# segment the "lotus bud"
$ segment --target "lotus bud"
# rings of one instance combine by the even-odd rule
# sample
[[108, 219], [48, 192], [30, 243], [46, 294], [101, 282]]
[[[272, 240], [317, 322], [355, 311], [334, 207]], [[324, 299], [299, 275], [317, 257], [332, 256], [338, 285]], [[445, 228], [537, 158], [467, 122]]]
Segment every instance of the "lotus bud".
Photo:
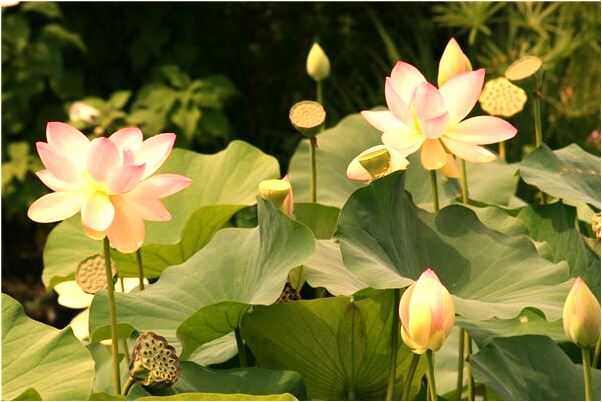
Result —
[[453, 301], [448, 291], [441, 283], [436, 275], [430, 268], [422, 273], [419, 279], [407, 288], [402, 296], [399, 307], [399, 313], [401, 321], [401, 335], [405, 344], [417, 354], [423, 354], [428, 350], [435, 351], [439, 350], [452, 330], [455, 318], [455, 309]]
[[365, 150], [352, 160], [347, 169], [347, 178], [354, 180], [372, 181], [385, 176], [395, 171], [406, 169], [409, 163], [405, 157], [393, 148], [385, 145], [379, 145]]
[[600, 318], [601, 310], [600, 304], [594, 295], [582, 279], [578, 277], [568, 295], [563, 308], [563, 325], [565, 334], [573, 343], [582, 348], [589, 348], [595, 346], [600, 337], [600, 328], [601, 322]]
[[289, 114], [289, 118], [295, 129], [308, 138], [313, 138], [320, 130], [326, 118], [326, 112], [320, 103], [306, 100], [298, 102], [291, 107]]
[[448, 43], [444, 51], [440, 60], [438, 74], [438, 86], [440, 87], [448, 80], [456, 75], [466, 72], [472, 71], [472, 66], [467, 56], [463, 52], [456, 40], [453, 37]]
[[293, 210], [292, 199], [292, 188], [288, 180], [269, 179], [259, 183], [258, 190], [259, 194], [262, 198], [272, 202], [275, 207], [288, 215], [292, 215]]
[[306, 68], [308, 75], [312, 77], [317, 82], [321, 81], [328, 77], [330, 73], [330, 62], [328, 57], [324, 51], [318, 43], [314, 43], [309, 52], [306, 62]]

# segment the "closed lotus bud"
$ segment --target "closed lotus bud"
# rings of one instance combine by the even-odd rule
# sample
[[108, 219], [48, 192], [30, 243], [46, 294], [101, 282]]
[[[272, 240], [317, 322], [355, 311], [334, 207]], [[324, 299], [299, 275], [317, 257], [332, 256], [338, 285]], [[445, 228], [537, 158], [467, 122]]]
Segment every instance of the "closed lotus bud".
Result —
[[440, 87], [448, 80], [456, 75], [466, 72], [472, 71], [471, 63], [454, 38], [451, 38], [444, 51], [440, 60], [438, 74], [438, 86]]
[[600, 318], [601, 310], [600, 304], [583, 280], [579, 276], [576, 280], [566, 299], [563, 310], [563, 325], [565, 334], [573, 343], [582, 348], [587, 348], [595, 346], [600, 337], [600, 328], [601, 322]]
[[281, 180], [275, 179], [271, 179], [260, 182], [258, 189], [260, 196], [264, 199], [271, 201], [275, 207], [290, 216], [293, 212], [293, 204], [292, 187], [286, 178]]
[[439, 350], [452, 330], [455, 318], [455, 309], [453, 301], [448, 291], [440, 282], [437, 276], [430, 268], [422, 273], [419, 279], [406, 289], [402, 296], [399, 307], [399, 312], [401, 320], [401, 335], [405, 344], [417, 354], [422, 354], [428, 350], [435, 351]]
[[82, 121], [89, 124], [94, 124], [97, 120], [100, 115], [100, 111], [97, 109], [83, 102], [79, 101], [73, 103], [70, 107], [68, 112], [69, 120], [73, 122]]
[[318, 43], [314, 43], [308, 54], [306, 62], [306, 68], [308, 75], [312, 77], [316, 81], [321, 81], [329, 76], [330, 72], [330, 62], [328, 57], [324, 51]]

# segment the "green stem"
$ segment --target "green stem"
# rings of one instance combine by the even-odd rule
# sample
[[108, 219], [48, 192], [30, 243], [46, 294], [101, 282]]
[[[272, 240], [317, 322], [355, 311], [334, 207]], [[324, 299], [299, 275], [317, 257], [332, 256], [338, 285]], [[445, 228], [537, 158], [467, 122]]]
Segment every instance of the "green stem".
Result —
[[386, 401], [392, 401], [395, 387], [397, 360], [398, 343], [400, 336], [400, 324], [398, 311], [400, 298], [400, 289], [394, 289], [393, 310], [392, 309], [393, 318], [392, 316], [391, 339], [390, 359], [389, 370], [389, 375], [386, 396]]
[[[130, 360], [130, 356], [128, 347], [127, 343], [127, 339], [123, 338], [121, 339], [125, 357], [127, 363], [129, 366]], [[119, 276], [119, 280], [122, 294], [126, 292], [125, 291], [124, 281], [123, 277]]]
[[498, 143], [499, 149], [499, 155], [501, 160], [505, 161], [506, 159], [506, 145], [505, 141], [502, 141]]
[[315, 155], [317, 143], [317, 139], [313, 136], [310, 140], [310, 184], [311, 202], [316, 204], [317, 200], [317, 176], [316, 155]]
[[592, 362], [592, 367], [596, 368], [600, 357], [600, 353], [601, 343], [600, 339], [599, 339], [596, 345]]
[[538, 83], [536, 91], [534, 93], [533, 111], [534, 115], [535, 137], [535, 146], [538, 147], [542, 145], [543, 141], [542, 127], [541, 120], [541, 98], [539, 92], [539, 77], [538, 79]]
[[406, 401], [411, 399], [410, 398], [411, 387], [420, 358], [419, 354], [412, 353], [412, 358], [409, 369], [408, 368], [407, 376], [405, 384], [403, 391], [402, 400]]
[[129, 375], [122, 389], [121, 390], [121, 394], [119, 394], [126, 397], [131, 387], [135, 384], [135, 379], [130, 376]]
[[107, 277], [107, 285], [109, 305], [109, 315], [111, 338], [112, 342], [111, 349], [113, 368], [113, 379], [114, 393], [118, 395], [121, 389], [120, 382], [120, 372], [118, 354], [118, 341], [117, 330], [116, 307], [114, 292], [113, 274], [112, 274], [110, 254], [110, 246], [108, 238], [104, 237], [104, 244], [105, 269]]
[[462, 202], [467, 205], [468, 203], [468, 184], [466, 168], [466, 163], [464, 159], [460, 159], [461, 167], [461, 171], [462, 193]]
[[247, 355], [246, 348], [242, 339], [240, 332], [240, 327], [236, 327], [238, 328], [235, 328], [235, 335], [238, 352], [239, 363], [241, 368], [249, 367], [248, 366]]
[[440, 210], [439, 209], [439, 199], [438, 194], [437, 179], [437, 175], [436, 170], [430, 170], [431, 186], [432, 193], [433, 199], [433, 203], [435, 212]]
[[462, 400], [463, 382], [463, 376], [465, 359], [464, 352], [464, 333], [465, 333], [464, 329], [460, 328], [459, 339], [458, 351], [457, 374], [457, 379], [456, 400]]
[[464, 337], [466, 353], [466, 373], [468, 393], [468, 401], [474, 401], [475, 397], [475, 387], [474, 378], [472, 377], [472, 373], [470, 360], [472, 353], [472, 340], [469, 334], [465, 330]]
[[138, 268], [139, 284], [140, 290], [144, 290], [144, 273], [142, 259], [140, 248], [136, 251], [136, 255]]
[[590, 350], [586, 348], [581, 349], [582, 354], [583, 372], [584, 377], [585, 397], [585, 401], [592, 401], [592, 397], [591, 373], [590, 372], [591, 368], [590, 354]]
[[353, 385], [349, 385], [348, 388], [348, 393], [347, 391], [348, 396], [348, 400], [350, 401], [354, 401], [356, 400], [355, 391]]
[[316, 88], [316, 101], [322, 105], [323, 106], [324, 106], [323, 99], [323, 88], [322, 81], [317, 81]]
[[427, 350], [426, 353], [428, 366], [427, 375], [428, 385], [430, 392], [430, 401], [437, 401], [437, 394], [436, 387], [434, 370], [433, 353], [431, 350]]

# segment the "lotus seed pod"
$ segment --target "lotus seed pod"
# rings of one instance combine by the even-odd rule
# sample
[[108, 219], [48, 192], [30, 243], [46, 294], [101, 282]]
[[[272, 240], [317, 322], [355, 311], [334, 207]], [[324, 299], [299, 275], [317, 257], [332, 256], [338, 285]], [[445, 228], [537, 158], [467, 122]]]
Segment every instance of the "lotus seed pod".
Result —
[[601, 238], [601, 213], [597, 213], [593, 215], [592, 220], [592, 229], [597, 239]]
[[279, 297], [276, 303], [285, 303], [290, 301], [294, 301], [301, 300], [302, 298], [300, 292], [294, 288], [293, 288], [291, 284], [287, 282], [285, 286], [283, 291]]
[[359, 163], [368, 171], [371, 176], [373, 180], [383, 177], [390, 171], [391, 165], [391, 156], [388, 150], [386, 149], [380, 149], [367, 153], [359, 158]]
[[491, 80], [486, 83], [479, 99], [480, 104], [482, 109], [490, 115], [499, 116], [510, 117], [523, 110], [525, 104], [527, 100], [527, 94], [523, 89], [513, 84], [506, 77], [501, 77]]
[[385, 176], [396, 171], [406, 169], [409, 163], [405, 157], [399, 152], [393, 148], [387, 145], [377, 145], [364, 151], [352, 160], [348, 166], [346, 174], [350, 180], [372, 181]]
[[298, 102], [291, 107], [289, 114], [289, 118], [295, 129], [308, 138], [313, 138], [318, 133], [326, 118], [326, 112], [320, 103], [306, 100]]
[[601, 321], [600, 317], [601, 309], [600, 304], [594, 295], [582, 279], [578, 277], [575, 282], [566, 299], [563, 309], [563, 327], [565, 334], [573, 343], [582, 348], [589, 348], [595, 346], [600, 338], [600, 329]]
[[259, 193], [262, 198], [271, 201], [276, 208], [286, 213], [285, 208], [287, 204], [287, 199], [290, 195], [292, 191], [290, 183], [286, 180], [272, 179], [266, 180], [259, 183], [258, 188]]
[[129, 369], [130, 376], [144, 386], [160, 388], [172, 386], [180, 378], [180, 364], [179, 359], [174, 348], [167, 343], [166, 339], [152, 332], [146, 332], [139, 335], [132, 351]]
[[[75, 277], [77, 283], [83, 291], [89, 294], [94, 294], [98, 291], [107, 288], [107, 278], [105, 268], [105, 260], [103, 255], [99, 254], [89, 257], [82, 261], [81, 261], [76, 270]], [[116, 267], [113, 261], [111, 261], [111, 269], [114, 278], [116, 271]]]
[[330, 72], [330, 62], [328, 57], [324, 51], [318, 43], [314, 43], [309, 52], [307, 57], [306, 64], [306, 68], [308, 75], [318, 82], [323, 80], [329, 76]]
[[533, 75], [541, 68], [543, 63], [541, 59], [535, 56], [525, 56], [520, 59], [516, 61], [506, 69], [505, 73], [505, 77], [513, 81], [517, 81], [525, 79]]

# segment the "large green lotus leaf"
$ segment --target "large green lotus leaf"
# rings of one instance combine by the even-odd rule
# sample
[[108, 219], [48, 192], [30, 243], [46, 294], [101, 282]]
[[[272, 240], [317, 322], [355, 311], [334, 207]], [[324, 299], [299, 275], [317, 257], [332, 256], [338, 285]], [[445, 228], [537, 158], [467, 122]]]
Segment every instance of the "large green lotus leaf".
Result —
[[518, 163], [509, 164], [501, 160], [497, 160], [490, 163], [466, 163], [468, 182], [469, 198], [475, 200], [490, 204], [499, 205], [509, 205], [516, 191], [519, 178], [517, 174], [518, 167]]
[[13, 398], [12, 401], [41, 401], [43, 400], [40, 394], [33, 388], [28, 388], [23, 392], [19, 395]]
[[86, 400], [90, 394], [94, 379], [94, 362], [88, 351], [73, 334], [70, 327], [59, 330], [33, 320], [26, 316], [21, 305], [9, 296], [2, 294], [2, 400], [9, 400], [16, 397], [33, 398], [32, 389], [45, 400]]
[[316, 240], [316, 245], [314, 255], [303, 265], [303, 278], [313, 287], [323, 287], [327, 289], [329, 293], [336, 296], [345, 295], [351, 295], [369, 286], [361, 280], [344, 265], [341, 254], [339, 244], [335, 241], [330, 239], [328, 240]]
[[[259, 227], [251, 229], [226, 228], [218, 231], [209, 244], [195, 254], [183, 264], [167, 268], [157, 282], [141, 292], [126, 294], [116, 294], [118, 321], [141, 331], [151, 330], [165, 337], [180, 350], [180, 346], [175, 332], [184, 345], [184, 357], [203, 344], [231, 332], [238, 324], [241, 316], [253, 305], [273, 303], [281, 293], [290, 270], [303, 263], [312, 255], [314, 248], [314, 238], [310, 230], [303, 225], [292, 220], [276, 209], [267, 201], [258, 198], [258, 209]], [[90, 327], [93, 341], [104, 338], [108, 336], [107, 295], [105, 291], [98, 293], [91, 304]]]
[[510, 236], [525, 235], [529, 235], [529, 231], [523, 222], [519, 219], [509, 214], [501, 208], [494, 206], [490, 206], [478, 207], [470, 205], [467, 207], [474, 211], [481, 222], [489, 228]]
[[299, 204], [295, 204], [294, 211], [295, 219], [305, 225], [312, 230], [316, 239], [331, 239], [336, 229], [340, 209], [334, 207], [310, 203], [301, 203]]
[[461, 317], [457, 317], [457, 324], [467, 330], [479, 346], [482, 347], [490, 343], [493, 338], [500, 337], [509, 337], [521, 335], [545, 335], [557, 342], [568, 341], [563, 330], [562, 320], [558, 320], [550, 322], [546, 320], [542, 313], [535, 309], [528, 308], [523, 310], [519, 316], [511, 319], [491, 319], [478, 322], [469, 320], [465, 320]]
[[[114, 390], [112, 380], [112, 365], [111, 346], [98, 343], [89, 343], [86, 347], [94, 360], [95, 366], [95, 375], [93, 389], [93, 393], [104, 393], [111, 394]], [[124, 353], [123, 340], [119, 340], [119, 350], [120, 372], [122, 375], [122, 381], [126, 379], [125, 375], [128, 371], [128, 362], [124, 357]]]
[[234, 331], [204, 344], [192, 353], [187, 359], [203, 366], [208, 366], [225, 362], [237, 355], [238, 351]]
[[600, 196], [601, 181], [600, 176], [600, 158], [585, 151], [575, 144], [553, 151], [544, 144], [524, 158], [520, 165], [520, 174], [524, 181], [557, 198], [569, 200], [573, 203], [580, 201], [590, 204], [601, 209]]
[[459, 205], [451, 205], [434, 214], [419, 209], [411, 201], [410, 195], [403, 190], [403, 173], [394, 173], [355, 192], [342, 210], [336, 236], [340, 241], [342, 256], [346, 266], [367, 285], [374, 288], [396, 288], [406, 286], [428, 267], [434, 269], [454, 297], [457, 312], [464, 317], [476, 320], [493, 318], [510, 319], [516, 317], [526, 307], [537, 307], [552, 321], [560, 318], [562, 306], [569, 289], [568, 273], [566, 263], [555, 264], [540, 257], [531, 241], [526, 236], [508, 236], [484, 226], [471, 210]]
[[160, 400], [199, 401], [252, 401], [256, 400], [263, 401], [294, 401], [299, 400], [292, 395], [287, 393], [283, 394], [263, 395], [254, 395], [237, 393], [235, 394], [213, 393], [182, 393], [173, 395], [160, 397], [156, 396], [143, 397], [136, 400]]
[[[258, 183], [265, 179], [279, 177], [279, 168], [276, 159], [263, 153], [256, 148], [242, 141], [232, 141], [225, 150], [212, 155], [205, 155], [176, 148], [159, 173], [175, 173], [184, 175], [194, 180], [188, 188], [164, 200], [165, 206], [172, 212], [172, 220], [168, 222], [146, 222], [146, 240], [141, 250], [146, 277], [158, 277], [167, 266], [180, 264], [205, 245], [212, 237], [234, 214], [245, 206], [254, 204]], [[73, 279], [75, 270], [80, 261], [101, 251], [102, 244], [85, 236], [80, 225], [79, 215], [57, 225], [50, 234], [44, 252], [44, 265], [43, 280], [46, 286], [50, 288], [63, 281]], [[114, 252], [113, 257], [122, 276], [137, 276], [137, 262], [135, 256]]]
[[[350, 180], [346, 177], [346, 171], [349, 164], [359, 153], [373, 146], [380, 144], [380, 133], [366, 122], [360, 114], [354, 114], [344, 118], [335, 126], [317, 135], [318, 143], [318, 148], [316, 152], [317, 164], [317, 199], [320, 204], [329, 205], [341, 208], [352, 193], [357, 189], [365, 185], [361, 182]], [[310, 202], [309, 175], [309, 140], [302, 140], [291, 160], [288, 173], [294, 192], [296, 201]], [[408, 171], [408, 191], [412, 192], [418, 203], [425, 203], [429, 208], [432, 201], [429, 174], [420, 164], [420, 157], [416, 154], [409, 157], [410, 164]], [[445, 204], [459, 194], [459, 188], [455, 180], [448, 181], [442, 175], [438, 175], [441, 202]]]
[[[497, 338], [471, 358], [471, 362], [474, 378], [492, 389], [505, 400], [584, 400], [584, 392], [582, 366], [574, 363], [552, 340], [544, 336], [526, 335], [508, 338]], [[592, 368], [593, 400], [600, 400], [600, 371]]]
[[543, 205], [531, 205], [520, 210], [517, 217], [522, 220], [530, 232], [531, 237], [538, 241], [547, 242], [551, 247], [553, 261], [566, 261], [569, 266], [571, 277], [581, 276], [596, 295], [600, 296], [600, 259], [587, 245], [583, 237], [577, 229], [577, 217], [575, 208], [558, 202], [553, 204]]
[[132, 400], [151, 395], [155, 397], [175, 397], [184, 393], [246, 394], [254, 396], [286, 394], [293, 395], [302, 400], [306, 397], [306, 390], [301, 376], [294, 371], [274, 370], [256, 367], [221, 370], [206, 368], [188, 361], [182, 361], [181, 366], [181, 375], [179, 380], [170, 388], [147, 390], [138, 385], [134, 386], [128, 394], [128, 399]]
[[[257, 359], [258, 364], [263, 367], [298, 371], [304, 379], [310, 399], [327, 400], [338, 400], [357, 399], [361, 400], [384, 399], [388, 377], [392, 316], [398, 312], [394, 311], [392, 292], [380, 292], [377, 296], [355, 302], [350, 297], [339, 297], [286, 303], [259, 308], [244, 317], [241, 327], [243, 336]], [[399, 399], [412, 355], [411, 351], [400, 341], [397, 364], [395, 397]], [[419, 366], [413, 383], [412, 396], [418, 392], [420, 381], [426, 367], [424, 360]]]

